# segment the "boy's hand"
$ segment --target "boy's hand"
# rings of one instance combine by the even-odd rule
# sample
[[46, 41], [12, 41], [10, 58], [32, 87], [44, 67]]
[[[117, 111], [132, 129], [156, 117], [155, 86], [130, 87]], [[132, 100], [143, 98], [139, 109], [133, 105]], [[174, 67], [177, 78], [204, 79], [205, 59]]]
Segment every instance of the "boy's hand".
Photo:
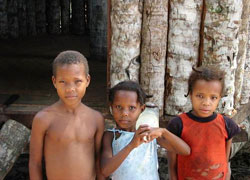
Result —
[[162, 133], [162, 128], [150, 128], [149, 132], [148, 133], [148, 137], [147, 135], [148, 139], [148, 143], [149, 142], [157, 138], [161, 137], [163, 132]]
[[148, 135], [148, 131], [149, 133], [150, 127], [147, 125], [140, 125], [140, 126], [136, 131], [134, 136], [131, 142], [130, 141], [130, 145], [134, 148], [135, 148], [142, 144], [143, 143], [148, 141], [145, 141], [145, 137], [149, 136]]

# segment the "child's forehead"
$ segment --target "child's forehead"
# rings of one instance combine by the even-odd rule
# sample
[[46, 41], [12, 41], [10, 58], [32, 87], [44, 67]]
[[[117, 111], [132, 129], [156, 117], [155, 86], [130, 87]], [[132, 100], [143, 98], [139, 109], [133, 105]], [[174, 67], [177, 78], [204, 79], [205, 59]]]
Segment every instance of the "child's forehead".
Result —
[[135, 91], [125, 90], [117, 90], [114, 95], [115, 100], [121, 98], [132, 98], [136, 100], [136, 102], [138, 97], [136, 92]]
[[76, 64], [58, 64], [56, 68], [56, 74], [66, 72], [71, 72], [69, 71], [80, 73], [85, 73], [86, 69], [85, 71], [85, 67], [83, 63], [78, 63]]
[[207, 81], [207, 80], [200, 79], [196, 81], [195, 82], [193, 86], [193, 91], [199, 90], [212, 91], [217, 91], [222, 92], [223, 88], [222, 90], [222, 82], [218, 80], [211, 80]]

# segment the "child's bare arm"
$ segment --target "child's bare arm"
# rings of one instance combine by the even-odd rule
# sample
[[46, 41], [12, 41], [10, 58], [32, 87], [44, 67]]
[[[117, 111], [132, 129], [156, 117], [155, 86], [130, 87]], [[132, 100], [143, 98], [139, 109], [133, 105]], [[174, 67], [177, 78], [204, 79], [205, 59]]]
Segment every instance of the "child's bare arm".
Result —
[[48, 127], [48, 122], [44, 114], [45, 113], [38, 113], [33, 120], [32, 127], [30, 145], [30, 150], [29, 165], [29, 169], [30, 179], [33, 180], [42, 180], [42, 166], [43, 148], [44, 144], [43, 144], [46, 131]]
[[112, 151], [112, 146], [113, 134], [109, 132], [107, 132], [104, 134], [103, 141], [103, 146], [102, 157], [101, 166], [102, 174], [106, 177], [107, 177], [115, 171], [121, 164], [133, 149], [137, 147], [144, 142], [143, 137], [145, 136], [145, 132], [150, 128], [146, 125], [142, 125], [136, 132], [132, 141], [123, 149], [117, 154], [114, 157]]
[[100, 118], [97, 119], [97, 130], [95, 138], [95, 154], [96, 160], [95, 158], [96, 166], [96, 170], [97, 180], [103, 180], [105, 179], [101, 173], [100, 168], [100, 160], [101, 154], [99, 153], [101, 153], [100, 149], [101, 151], [101, 146], [102, 140], [104, 129], [104, 120], [102, 116], [100, 114]]
[[160, 145], [169, 151], [174, 152], [178, 154], [185, 155], [189, 155], [190, 153], [190, 147], [180, 138], [166, 129], [164, 128], [151, 128], [150, 131], [149, 136], [150, 140], [157, 138], [158, 138], [157, 140]]
[[[232, 143], [232, 139], [231, 139], [227, 141], [226, 144], [226, 153], [227, 161], [229, 161], [231, 148]], [[231, 174], [231, 170], [230, 163], [228, 163], [228, 170], [226, 176], [226, 180], [230, 180]]]
[[168, 162], [168, 167], [169, 179], [172, 180], [177, 180], [177, 166], [176, 157], [177, 157], [175, 153], [173, 152], [167, 152]]

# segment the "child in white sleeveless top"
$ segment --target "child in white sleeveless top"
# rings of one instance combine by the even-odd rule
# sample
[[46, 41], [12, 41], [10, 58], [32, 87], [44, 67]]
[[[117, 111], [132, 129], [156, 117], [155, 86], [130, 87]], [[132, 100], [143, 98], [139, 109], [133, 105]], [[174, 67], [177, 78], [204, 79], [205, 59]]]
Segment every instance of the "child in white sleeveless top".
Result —
[[145, 100], [146, 96], [138, 83], [131, 81], [123, 81], [112, 88], [109, 93], [109, 99], [113, 117], [116, 123], [116, 128], [105, 132], [103, 138], [102, 151], [101, 168], [102, 174], [106, 177], [110, 176], [114, 180], [159, 180], [158, 169], [157, 142], [169, 151], [184, 155], [190, 155], [190, 148], [185, 142], [164, 128], [153, 128], [146, 125], [141, 125], [136, 131], [135, 125], [140, 113], [145, 109]]

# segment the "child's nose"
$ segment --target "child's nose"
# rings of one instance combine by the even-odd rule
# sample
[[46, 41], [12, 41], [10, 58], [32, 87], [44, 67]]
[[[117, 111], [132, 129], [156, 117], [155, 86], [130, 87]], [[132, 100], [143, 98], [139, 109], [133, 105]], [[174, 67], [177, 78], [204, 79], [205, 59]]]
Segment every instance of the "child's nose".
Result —
[[203, 105], [210, 105], [211, 101], [209, 98], [204, 98], [203, 103]]
[[70, 83], [71, 84], [68, 84], [66, 88], [66, 92], [71, 92], [75, 90], [75, 88], [74, 84]]
[[128, 116], [128, 110], [124, 109], [122, 112], [123, 117], [124, 116]]

